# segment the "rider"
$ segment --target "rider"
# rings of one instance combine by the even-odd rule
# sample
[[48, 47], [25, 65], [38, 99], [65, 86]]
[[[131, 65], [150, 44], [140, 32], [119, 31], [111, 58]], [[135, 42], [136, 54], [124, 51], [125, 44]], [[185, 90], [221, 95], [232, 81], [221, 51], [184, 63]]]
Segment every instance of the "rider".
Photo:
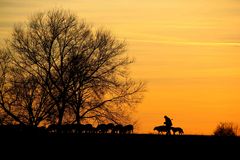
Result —
[[171, 119], [167, 116], [166, 115], [164, 116], [165, 120], [164, 124], [166, 125], [167, 129], [167, 133], [165, 134], [170, 135], [171, 135], [171, 131], [172, 121], [171, 120], [173, 119]]

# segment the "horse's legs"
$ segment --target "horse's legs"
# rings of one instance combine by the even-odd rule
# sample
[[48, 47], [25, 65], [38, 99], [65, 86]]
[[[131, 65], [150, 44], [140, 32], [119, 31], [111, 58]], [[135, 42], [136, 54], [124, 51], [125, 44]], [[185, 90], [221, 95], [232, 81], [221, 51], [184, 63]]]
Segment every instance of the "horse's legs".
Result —
[[171, 132], [169, 128], [166, 133], [166, 135], [171, 135]]

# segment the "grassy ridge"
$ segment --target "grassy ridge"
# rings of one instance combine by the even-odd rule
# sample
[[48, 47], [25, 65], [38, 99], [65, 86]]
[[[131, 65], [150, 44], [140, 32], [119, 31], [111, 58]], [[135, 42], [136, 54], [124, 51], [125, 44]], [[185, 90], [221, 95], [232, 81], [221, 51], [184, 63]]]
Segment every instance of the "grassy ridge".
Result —
[[41, 135], [25, 134], [23, 135], [9, 135], [1, 136], [1, 146], [4, 146], [5, 150], [11, 148], [16, 152], [17, 151], [21, 153], [25, 152], [29, 152], [37, 154], [40, 156], [46, 154], [54, 156], [60, 156], [64, 155], [71, 156], [89, 156], [93, 157], [104, 156], [106, 154], [114, 154], [114, 158], [128, 155], [132, 157], [137, 157], [141, 158], [142, 156], [153, 157], [159, 154], [163, 157], [171, 155], [171, 157], [177, 156], [190, 157], [191, 154], [198, 155], [198, 157], [212, 156], [213, 158], [227, 156], [228, 158], [235, 155], [239, 156], [240, 142], [240, 137], [224, 137], [197, 135], [181, 135], [169, 136], [149, 134], [130, 134], [126, 135], [98, 134], [91, 134], [73, 135], [69, 134], [61, 135], [45, 135], [47, 134]]

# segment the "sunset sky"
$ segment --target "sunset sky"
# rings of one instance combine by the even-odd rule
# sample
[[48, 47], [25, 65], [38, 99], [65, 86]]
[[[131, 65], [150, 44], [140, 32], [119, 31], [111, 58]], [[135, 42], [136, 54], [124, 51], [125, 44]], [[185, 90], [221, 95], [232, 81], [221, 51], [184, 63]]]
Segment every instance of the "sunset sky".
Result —
[[14, 24], [20, 22], [24, 22], [33, 14], [39, 11], [46, 11], [50, 9], [57, 8], [65, 9], [74, 13], [94, 26], [106, 28], [112, 32], [117, 38], [126, 40], [128, 47], [127, 54], [135, 59], [135, 63], [131, 67], [131, 77], [147, 82], [147, 90], [143, 102], [137, 106], [134, 118], [138, 121], [137, 129], [138, 133], [153, 133], [153, 127], [157, 125], [162, 125], [164, 121], [163, 115], [167, 115], [173, 119], [173, 126], [178, 126], [183, 128], [186, 134], [212, 134], [216, 126], [220, 122], [232, 122], [236, 124], [240, 127], [240, 0], [66, 0], [0, 0], [0, 43], [2, 46], [4, 40], [10, 36]]

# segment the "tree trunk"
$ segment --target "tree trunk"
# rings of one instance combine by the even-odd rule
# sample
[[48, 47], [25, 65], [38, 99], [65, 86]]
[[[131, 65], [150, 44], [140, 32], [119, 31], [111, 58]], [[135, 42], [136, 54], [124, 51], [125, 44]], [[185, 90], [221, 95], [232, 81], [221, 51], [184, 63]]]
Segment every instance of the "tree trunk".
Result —
[[80, 121], [80, 114], [79, 116], [80, 111], [80, 107], [76, 108], [76, 121], [78, 125], [81, 124]]
[[62, 125], [63, 118], [64, 114], [64, 108], [63, 108], [59, 109], [58, 123], [59, 126]]

